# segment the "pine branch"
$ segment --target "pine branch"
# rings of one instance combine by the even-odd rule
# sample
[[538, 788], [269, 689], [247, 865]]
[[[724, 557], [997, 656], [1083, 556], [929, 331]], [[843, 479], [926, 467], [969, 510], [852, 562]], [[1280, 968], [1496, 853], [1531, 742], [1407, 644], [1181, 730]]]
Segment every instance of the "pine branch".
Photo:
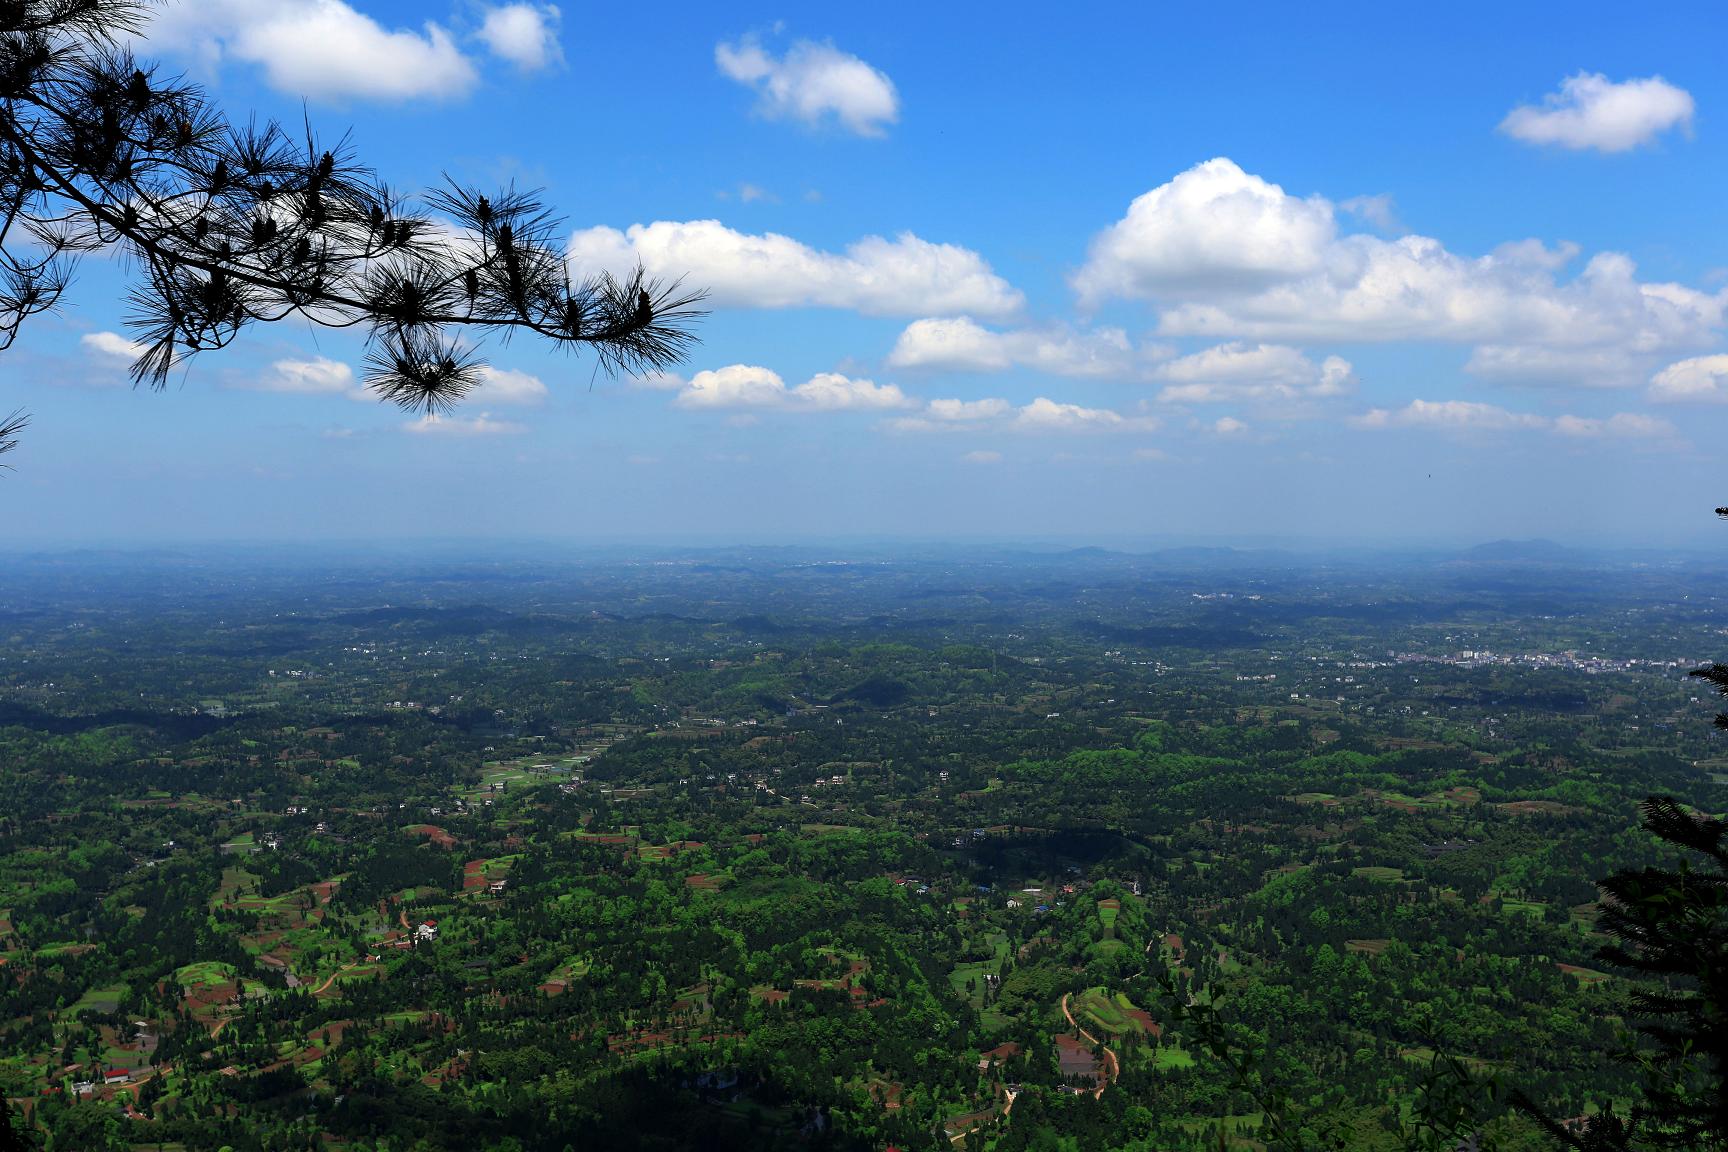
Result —
[[664, 371], [682, 360], [693, 343], [702, 295], [646, 276], [573, 275], [563, 241], [564, 225], [531, 193], [510, 188], [491, 196], [453, 182], [417, 202], [400, 197], [356, 158], [348, 140], [324, 147], [309, 126], [294, 136], [273, 122], [232, 125], [199, 87], [163, 77], [120, 42], [140, 27], [149, 6], [134, 0], [0, 0], [0, 350], [10, 345], [27, 320], [59, 304], [80, 253], [116, 248], [131, 257], [140, 273], [129, 294], [128, 327], [144, 351], [131, 368], [134, 384], [163, 389], [173, 368], [204, 351], [227, 346], [248, 326], [298, 316], [323, 327], [363, 329], [369, 346], [367, 383], [383, 399], [426, 414], [448, 411], [481, 379], [480, 340], [529, 334], [567, 352], [590, 351], [608, 373]]

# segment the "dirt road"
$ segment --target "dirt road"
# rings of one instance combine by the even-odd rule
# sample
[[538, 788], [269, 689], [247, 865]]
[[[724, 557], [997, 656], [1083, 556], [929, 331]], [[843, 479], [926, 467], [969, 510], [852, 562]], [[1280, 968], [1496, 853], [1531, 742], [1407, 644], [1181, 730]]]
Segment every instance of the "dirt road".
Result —
[[[1101, 1097], [1105, 1087], [1119, 1076], [1119, 1062], [1114, 1052], [1107, 1047], [1103, 1047], [1107, 1071], [1104, 1081], [1098, 1085], [1094, 1093], [1095, 1099]], [[1079, 1026], [1072, 1014], [1069, 1006], [1070, 994], [1066, 993], [1062, 996], [1061, 1007], [1068, 1024], [1090, 1044], [1101, 1046], [1101, 1041]]]

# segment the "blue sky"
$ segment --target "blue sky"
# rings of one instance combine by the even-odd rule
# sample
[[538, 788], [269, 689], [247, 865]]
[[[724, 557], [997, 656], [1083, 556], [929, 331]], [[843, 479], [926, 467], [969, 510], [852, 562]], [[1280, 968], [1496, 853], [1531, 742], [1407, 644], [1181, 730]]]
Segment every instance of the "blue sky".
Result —
[[714, 291], [701, 345], [676, 379], [617, 381], [524, 342], [488, 349], [497, 374], [460, 412], [431, 428], [353, 396], [362, 349], [349, 335], [262, 327], [235, 348], [196, 360], [164, 395], [127, 389], [120, 263], [90, 259], [61, 314], [38, 321], [0, 363], [0, 410], [24, 405], [36, 419], [0, 488], [13, 542], [465, 536], [761, 540], [856, 535], [1097, 539], [1280, 537], [1383, 542], [1529, 536], [1610, 543], [1710, 544], [1728, 384], [1727, 86], [1713, 57], [1728, 20], [1716, 5], [1449, 5], [1429, 12], [1382, 5], [1093, 5], [1058, 23], [1048, 5], [658, 6], [294, 0], [182, 0], [159, 19], [144, 49], [210, 85], [233, 115], [309, 116], [405, 189], [459, 179], [540, 187], [567, 222], [577, 269], [644, 263]]

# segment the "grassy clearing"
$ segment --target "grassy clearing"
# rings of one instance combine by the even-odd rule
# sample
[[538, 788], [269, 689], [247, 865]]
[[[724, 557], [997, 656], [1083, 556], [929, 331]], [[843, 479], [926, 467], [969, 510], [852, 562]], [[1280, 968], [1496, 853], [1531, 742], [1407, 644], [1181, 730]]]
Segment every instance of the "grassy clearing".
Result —
[[1369, 879], [1377, 882], [1390, 883], [1401, 882], [1404, 878], [1404, 873], [1402, 869], [1388, 866], [1361, 866], [1353, 869], [1352, 874], [1357, 877]]
[[1168, 1043], [1157, 1048], [1153, 1055], [1153, 1066], [1158, 1070], [1193, 1068], [1196, 1064], [1194, 1057], [1183, 1048]]
[[1120, 913], [1121, 904], [1119, 900], [1111, 899], [1098, 901], [1098, 912], [1101, 923], [1107, 932], [1114, 932], [1114, 928]]
[[116, 1012], [128, 989], [124, 984], [106, 987], [87, 989], [79, 999], [67, 1011], [74, 1018], [81, 1012], [92, 1011], [106, 1014]]
[[233, 966], [224, 962], [206, 961], [186, 965], [176, 971], [175, 978], [181, 987], [188, 990], [227, 983], [235, 978], [236, 971]]

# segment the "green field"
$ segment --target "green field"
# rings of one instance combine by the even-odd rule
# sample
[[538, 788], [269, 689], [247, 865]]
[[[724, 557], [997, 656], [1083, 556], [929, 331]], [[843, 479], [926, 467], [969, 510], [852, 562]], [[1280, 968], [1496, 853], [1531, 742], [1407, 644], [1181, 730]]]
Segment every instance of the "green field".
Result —
[[1369, 879], [1378, 882], [1398, 882], [1404, 880], [1404, 873], [1402, 869], [1388, 866], [1362, 866], [1352, 869], [1353, 876]]

